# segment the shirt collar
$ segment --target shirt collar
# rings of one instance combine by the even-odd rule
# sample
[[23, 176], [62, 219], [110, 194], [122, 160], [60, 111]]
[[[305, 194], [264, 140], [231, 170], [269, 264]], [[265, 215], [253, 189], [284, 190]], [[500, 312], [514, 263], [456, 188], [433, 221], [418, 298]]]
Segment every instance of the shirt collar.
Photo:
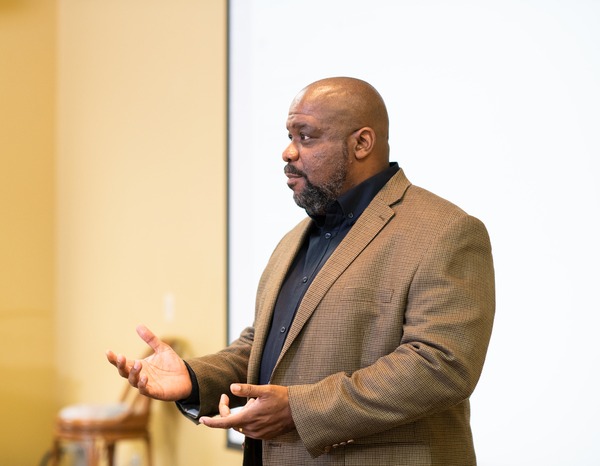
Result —
[[328, 215], [342, 214], [341, 219], [348, 218], [354, 221], [360, 216], [375, 196], [383, 187], [399, 170], [399, 165], [395, 162], [391, 162], [389, 167], [352, 188], [343, 194], [333, 203], [328, 207], [325, 215], [319, 216], [310, 216], [321, 226]]

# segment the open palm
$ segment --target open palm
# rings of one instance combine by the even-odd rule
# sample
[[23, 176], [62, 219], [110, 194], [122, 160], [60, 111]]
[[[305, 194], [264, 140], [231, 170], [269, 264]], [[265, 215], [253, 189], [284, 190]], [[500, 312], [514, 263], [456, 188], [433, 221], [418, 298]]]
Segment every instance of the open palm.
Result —
[[192, 387], [190, 378], [185, 364], [179, 355], [167, 344], [154, 335], [149, 329], [141, 325], [136, 328], [137, 334], [152, 348], [152, 354], [142, 360], [131, 360], [122, 355], [118, 355], [111, 351], [107, 351], [106, 355], [109, 362], [115, 366], [122, 377], [127, 378], [130, 384], [138, 389], [142, 394], [159, 400], [168, 401], [180, 400], [189, 396]]

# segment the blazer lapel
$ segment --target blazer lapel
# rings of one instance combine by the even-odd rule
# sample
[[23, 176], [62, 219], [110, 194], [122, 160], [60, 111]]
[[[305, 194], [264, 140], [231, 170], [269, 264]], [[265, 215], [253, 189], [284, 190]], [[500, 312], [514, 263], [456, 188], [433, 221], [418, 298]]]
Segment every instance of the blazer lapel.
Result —
[[340, 244], [322, 268], [307, 291], [300, 305], [289, 332], [274, 370], [276, 370], [279, 363], [317, 307], [319, 303], [333, 284], [344, 271], [384, 227], [394, 215], [394, 211], [390, 206], [400, 199], [410, 184], [401, 169], [377, 195], [365, 210]]
[[271, 281], [265, 286], [265, 289], [261, 295], [261, 301], [257, 303], [257, 309], [256, 320], [254, 323], [255, 332], [249, 364], [248, 379], [249, 383], [258, 383], [260, 362], [270, 327], [270, 324], [275, 304], [283, 282], [294, 259], [310, 228], [311, 222], [310, 218], [306, 218], [291, 231], [285, 238], [280, 246], [276, 249], [282, 253], [276, 258], [272, 258], [269, 265], [268, 275]]

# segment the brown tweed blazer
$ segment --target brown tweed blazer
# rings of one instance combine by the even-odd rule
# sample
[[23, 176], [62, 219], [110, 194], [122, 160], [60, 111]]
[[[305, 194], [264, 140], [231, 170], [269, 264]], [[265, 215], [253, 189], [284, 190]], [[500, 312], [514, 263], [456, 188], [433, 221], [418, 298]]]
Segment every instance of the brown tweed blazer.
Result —
[[[314, 280], [301, 303], [270, 382], [289, 387], [290, 406], [297, 430], [263, 443], [264, 466], [335, 465], [375, 466], [397, 465], [472, 465], [476, 463], [469, 419], [469, 398], [480, 376], [492, 328], [495, 305], [494, 276], [490, 242], [484, 225], [452, 204], [423, 189], [411, 185], [401, 170], [384, 186], [357, 221]], [[202, 415], [216, 412], [219, 394], [228, 392], [228, 384], [242, 380], [257, 384], [261, 356], [278, 290], [311, 222], [306, 218], [279, 242], [261, 278], [257, 294], [254, 327], [247, 328], [236, 342], [217, 354], [188, 361], [200, 381]]]

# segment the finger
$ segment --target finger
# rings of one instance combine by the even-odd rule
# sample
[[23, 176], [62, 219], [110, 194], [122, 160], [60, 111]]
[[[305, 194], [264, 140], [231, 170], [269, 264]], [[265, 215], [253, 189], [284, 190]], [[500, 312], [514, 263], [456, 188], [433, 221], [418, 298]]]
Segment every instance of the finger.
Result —
[[200, 423], [206, 425], [207, 427], [224, 429], [235, 428], [245, 425], [245, 424], [241, 415], [240, 413], [231, 414], [225, 417], [200, 417]]
[[238, 397], [257, 398], [264, 395], [267, 391], [267, 386], [263, 386], [248, 384], [243, 384], [237, 383], [231, 385], [230, 388], [231, 392]]
[[140, 361], [135, 361], [129, 370], [129, 372], [127, 377], [130, 384], [135, 387], [138, 387], [139, 381], [139, 375], [141, 371], [142, 367], [142, 365]]
[[129, 370], [130, 365], [131, 365], [123, 355], [118, 355], [113, 352], [109, 350], [106, 353], [108, 361], [118, 369], [120, 375], [126, 378], [128, 376]]
[[230, 415], [231, 413], [229, 406], [229, 398], [226, 394], [222, 394], [220, 398], [219, 407], [219, 413], [221, 417], [226, 417]]
[[105, 354], [109, 363], [116, 367], [116, 362], [117, 358], [116, 354], [112, 351], [110, 350], [106, 350]]
[[121, 370], [125, 370], [129, 371], [129, 366], [130, 368], [131, 364], [127, 365], [127, 359], [122, 355], [120, 354], [116, 356], [116, 366], [121, 372]]
[[119, 375], [125, 378], [128, 378], [130, 370], [130, 368], [132, 364], [129, 362], [127, 360], [123, 355], [117, 355], [115, 356], [115, 360], [114, 362], [115, 366], [118, 370]]
[[137, 387], [140, 392], [141, 393], [145, 395], [150, 395], [149, 391], [147, 389], [148, 377], [143, 374], [139, 376], [138, 380]]
[[154, 352], [158, 351], [162, 345], [167, 345], [161, 341], [157, 336], [144, 325], [139, 325], [136, 327], [136, 331], [141, 338], [152, 348]]

